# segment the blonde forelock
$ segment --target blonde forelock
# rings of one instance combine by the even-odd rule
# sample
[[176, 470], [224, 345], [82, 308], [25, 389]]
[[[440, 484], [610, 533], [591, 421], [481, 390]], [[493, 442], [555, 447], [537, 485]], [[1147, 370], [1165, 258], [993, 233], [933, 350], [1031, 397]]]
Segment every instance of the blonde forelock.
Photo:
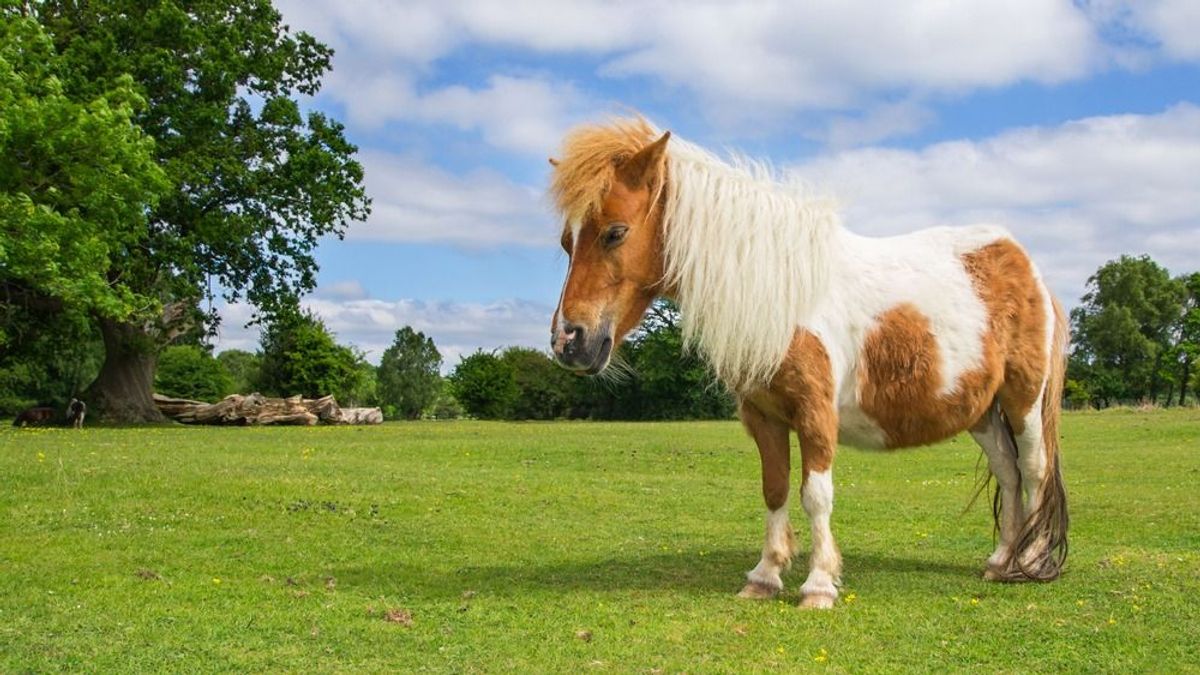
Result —
[[611, 187], [616, 175], [616, 166], [624, 160], [632, 156], [655, 139], [657, 134], [652, 125], [641, 116], [627, 118], [616, 118], [607, 123], [580, 126], [571, 131], [564, 140], [561, 153], [553, 173], [550, 192], [565, 223], [582, 222], [591, 214], [599, 211], [604, 197]]

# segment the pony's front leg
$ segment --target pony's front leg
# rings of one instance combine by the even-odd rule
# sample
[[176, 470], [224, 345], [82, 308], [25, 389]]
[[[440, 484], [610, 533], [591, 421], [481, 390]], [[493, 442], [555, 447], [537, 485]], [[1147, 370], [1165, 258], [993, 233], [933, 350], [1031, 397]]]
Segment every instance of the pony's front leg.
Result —
[[815, 429], [813, 424], [800, 424], [798, 429], [802, 455], [803, 482], [802, 487], [802, 503], [810, 521], [812, 544], [809, 575], [801, 589], [803, 595], [801, 606], [816, 608], [829, 608], [833, 606], [838, 596], [837, 586], [841, 584], [841, 556], [833, 537], [830, 524], [833, 504], [832, 464], [836, 445], [836, 423], [833, 429]]
[[740, 414], [743, 424], [758, 446], [762, 468], [762, 492], [767, 507], [765, 540], [760, 561], [756, 567], [747, 574], [747, 582], [738, 597], [761, 599], [775, 597], [782, 588], [781, 572], [789, 567], [794, 549], [794, 539], [787, 512], [787, 503], [790, 486], [790, 430], [787, 424], [766, 415], [751, 403], [743, 402], [740, 407]]

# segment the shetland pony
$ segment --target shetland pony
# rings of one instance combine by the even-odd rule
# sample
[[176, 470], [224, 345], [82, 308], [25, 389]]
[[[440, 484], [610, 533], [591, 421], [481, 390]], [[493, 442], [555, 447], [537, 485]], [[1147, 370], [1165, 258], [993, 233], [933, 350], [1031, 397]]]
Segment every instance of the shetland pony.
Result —
[[838, 442], [869, 448], [898, 448], [935, 443], [967, 429], [982, 448], [996, 483], [997, 546], [985, 564], [984, 578], [1001, 581], [1048, 580], [1058, 577], [1066, 556], [1068, 517], [1059, 460], [1058, 425], [1067, 335], [1063, 313], [1024, 250], [1005, 229], [993, 226], [928, 229], [896, 237], [868, 238], [844, 229], [831, 202], [807, 198], [753, 162], [726, 162], [696, 146], [660, 133], [641, 117], [577, 128], [565, 138], [560, 158], [554, 159], [551, 192], [564, 223], [560, 241], [570, 263], [551, 326], [551, 348], [560, 364], [579, 373], [596, 374], [608, 365], [613, 348], [636, 326], [653, 299], [664, 295], [678, 302], [685, 340], [706, 358], [713, 372], [738, 397], [741, 422], [759, 447], [766, 514], [765, 546], [739, 595], [756, 599], [776, 596], [796, 548], [788, 514], [791, 466], [789, 433], [798, 435], [801, 459], [800, 498], [811, 529], [810, 571], [801, 589], [803, 606], [830, 608], [838, 596], [842, 561], [830, 528], [833, 494], [832, 468]]

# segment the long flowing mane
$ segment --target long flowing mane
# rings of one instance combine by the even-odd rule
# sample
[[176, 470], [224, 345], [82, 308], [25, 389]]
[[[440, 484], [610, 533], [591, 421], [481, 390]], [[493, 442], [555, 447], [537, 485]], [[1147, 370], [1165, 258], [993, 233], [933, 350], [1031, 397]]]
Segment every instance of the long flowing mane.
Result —
[[[673, 137], [668, 146], [663, 219], [665, 273], [664, 287], [671, 290], [680, 308], [684, 341], [704, 354], [715, 374], [735, 391], [744, 392], [765, 384], [779, 367], [798, 326], [803, 325], [828, 285], [830, 236], [839, 225], [832, 201], [805, 198], [798, 187], [779, 181], [766, 166], [738, 159], [728, 162], [695, 145]], [[556, 203], [568, 223], [581, 221], [598, 205], [615, 178], [614, 165], [654, 140], [660, 133], [645, 119], [638, 117], [578, 128], [567, 137], [551, 188]]]

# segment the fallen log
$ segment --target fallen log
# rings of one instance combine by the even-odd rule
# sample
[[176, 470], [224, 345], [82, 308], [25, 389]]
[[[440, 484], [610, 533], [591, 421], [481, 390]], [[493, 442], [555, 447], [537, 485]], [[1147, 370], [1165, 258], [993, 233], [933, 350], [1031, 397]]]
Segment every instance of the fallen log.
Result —
[[226, 425], [301, 425], [310, 426], [318, 424], [380, 424], [383, 420], [381, 410], [377, 408], [340, 408], [332, 395], [314, 399], [304, 399], [299, 396], [284, 398], [270, 398], [257, 393], [247, 395], [233, 394], [215, 403], [172, 398], [154, 394], [155, 404], [163, 415], [185, 424]]

